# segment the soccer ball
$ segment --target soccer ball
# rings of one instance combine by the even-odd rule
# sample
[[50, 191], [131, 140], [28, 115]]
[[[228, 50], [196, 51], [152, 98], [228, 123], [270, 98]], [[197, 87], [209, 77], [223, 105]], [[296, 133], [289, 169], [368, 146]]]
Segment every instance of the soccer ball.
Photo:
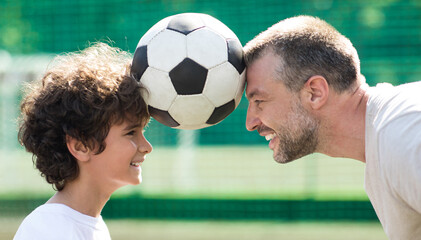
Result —
[[217, 124], [233, 112], [240, 102], [245, 86], [245, 67], [242, 46], [236, 35], [225, 25], [217, 19], [205, 14], [195, 13], [184, 13], [164, 18], [149, 29], [140, 40], [135, 51], [132, 65], [131, 72], [142, 84], [146, 90], [144, 94], [151, 116], [159, 122], [170, 127], [180, 129], [199, 129]]

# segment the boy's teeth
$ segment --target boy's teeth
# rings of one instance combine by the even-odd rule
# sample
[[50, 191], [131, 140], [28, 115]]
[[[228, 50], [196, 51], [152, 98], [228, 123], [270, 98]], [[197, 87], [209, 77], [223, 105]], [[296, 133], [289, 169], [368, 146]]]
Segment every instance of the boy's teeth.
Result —
[[135, 166], [140, 166], [140, 163], [130, 163], [130, 165]]

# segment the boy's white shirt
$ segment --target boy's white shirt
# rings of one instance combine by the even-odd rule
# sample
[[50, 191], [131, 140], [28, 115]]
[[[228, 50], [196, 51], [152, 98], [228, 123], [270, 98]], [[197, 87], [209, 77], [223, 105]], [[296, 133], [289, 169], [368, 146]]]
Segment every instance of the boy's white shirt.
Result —
[[81, 213], [63, 204], [53, 203], [47, 203], [38, 207], [30, 214], [26, 217], [20, 226], [13, 240], [54, 240], [58, 239], [63, 240], [87, 240], [110, 240], [111, 238], [107, 227], [101, 216], [96, 218]]

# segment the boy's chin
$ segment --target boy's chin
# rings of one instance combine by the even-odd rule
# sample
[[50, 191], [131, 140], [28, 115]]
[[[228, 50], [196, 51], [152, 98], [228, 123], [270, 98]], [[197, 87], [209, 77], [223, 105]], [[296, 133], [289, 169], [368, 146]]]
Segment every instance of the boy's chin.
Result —
[[136, 180], [139, 180], [135, 182], [134, 185], [138, 185], [142, 183], [142, 176], [138, 176], [140, 177]]

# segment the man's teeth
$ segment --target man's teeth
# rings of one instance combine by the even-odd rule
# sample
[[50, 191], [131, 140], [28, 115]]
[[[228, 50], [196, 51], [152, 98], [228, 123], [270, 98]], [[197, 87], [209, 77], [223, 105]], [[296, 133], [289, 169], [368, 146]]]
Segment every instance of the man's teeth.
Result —
[[265, 137], [267, 141], [269, 141], [275, 137], [277, 135], [274, 133], [270, 134], [265, 136]]
[[135, 166], [137, 167], [141, 165], [141, 163], [139, 162], [137, 163], [130, 163], [130, 165]]

